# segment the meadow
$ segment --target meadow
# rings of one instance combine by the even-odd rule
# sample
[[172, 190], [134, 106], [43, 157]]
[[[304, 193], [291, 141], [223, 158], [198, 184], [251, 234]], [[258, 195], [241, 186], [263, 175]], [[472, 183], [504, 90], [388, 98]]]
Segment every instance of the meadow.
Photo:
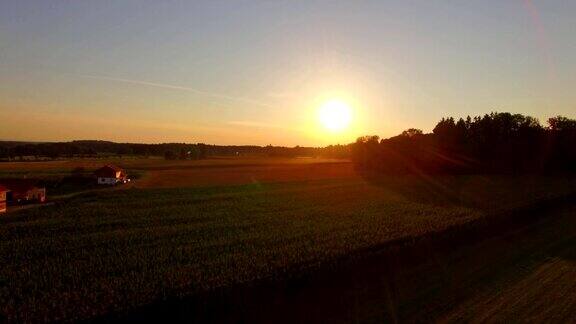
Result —
[[[237, 161], [199, 162], [130, 161], [132, 169], [144, 171], [141, 179], [122, 190], [99, 190], [60, 200], [54, 205], [20, 211], [0, 217], [0, 314], [11, 321], [43, 321], [89, 319], [96, 316], [125, 311], [172, 297], [184, 297], [255, 281], [281, 279], [318, 268], [347, 256], [359, 255], [364, 251], [384, 250], [399, 243], [405, 245], [431, 233], [440, 233], [484, 219], [499, 217], [505, 212], [576, 192], [576, 184], [572, 178], [557, 176], [438, 176], [425, 178], [414, 176], [391, 176], [369, 177], [356, 174], [349, 163], [333, 161], [267, 160]], [[165, 184], [152, 181], [155, 172], [178, 172], [183, 179], [169, 187]], [[225, 170], [233, 170], [234, 177], [226, 184]], [[58, 164], [50, 170], [66, 170], [72, 167]], [[201, 173], [206, 177], [196, 182], [192, 175]], [[28, 172], [46, 172], [40, 166], [32, 165], [36, 169]]]

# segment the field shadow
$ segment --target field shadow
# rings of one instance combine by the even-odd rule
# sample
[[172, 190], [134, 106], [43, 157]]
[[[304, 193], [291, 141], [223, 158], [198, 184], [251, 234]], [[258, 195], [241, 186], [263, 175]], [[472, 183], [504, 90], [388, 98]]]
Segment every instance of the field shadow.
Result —
[[486, 209], [489, 207], [483, 202], [481, 197], [470, 194], [467, 190], [470, 185], [470, 177], [464, 176], [440, 175], [433, 176], [424, 174], [420, 175], [384, 175], [367, 172], [358, 172], [359, 176], [370, 185], [377, 186], [401, 196], [407, 200], [419, 203], [440, 206], [460, 206], [472, 208]]
[[459, 206], [492, 213], [537, 205], [558, 198], [572, 196], [576, 191], [576, 177], [572, 174], [551, 176], [541, 175], [521, 175], [497, 174], [483, 175], [479, 174], [469, 175], [452, 175], [440, 174], [432, 175], [424, 174], [384, 175], [376, 173], [357, 171], [358, 175], [367, 183], [398, 195], [409, 201], [436, 206]]

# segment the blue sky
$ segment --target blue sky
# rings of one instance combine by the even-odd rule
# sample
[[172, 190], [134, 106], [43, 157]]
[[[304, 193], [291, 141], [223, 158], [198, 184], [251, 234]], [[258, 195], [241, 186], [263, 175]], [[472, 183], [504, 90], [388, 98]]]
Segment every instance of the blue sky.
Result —
[[[430, 131], [441, 117], [474, 115], [496, 110], [526, 113], [542, 120], [560, 114], [575, 118], [576, 91], [571, 90], [576, 80], [575, 1], [293, 1], [153, 1], [139, 0], [105, 1], [0, 1], [0, 103], [0, 139], [34, 140], [100, 139], [135, 142], [203, 142], [221, 144], [321, 145], [348, 142], [363, 134], [394, 135], [411, 126]], [[326, 133], [318, 124], [315, 112], [321, 103], [333, 97], [346, 101], [353, 107], [352, 128], [341, 134]]]

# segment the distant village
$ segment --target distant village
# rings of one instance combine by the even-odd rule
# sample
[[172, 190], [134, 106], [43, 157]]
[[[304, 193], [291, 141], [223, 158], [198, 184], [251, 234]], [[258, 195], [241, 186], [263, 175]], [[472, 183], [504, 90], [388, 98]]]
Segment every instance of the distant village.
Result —
[[[47, 202], [47, 191], [45, 186], [40, 179], [14, 178], [5, 178], [0, 180], [0, 214], [5, 213], [13, 208], [20, 209], [24, 206], [31, 206], [43, 204]], [[106, 165], [94, 171], [92, 177], [94, 183], [103, 186], [113, 186], [121, 184], [125, 184], [131, 181], [124, 169], [114, 165]]]

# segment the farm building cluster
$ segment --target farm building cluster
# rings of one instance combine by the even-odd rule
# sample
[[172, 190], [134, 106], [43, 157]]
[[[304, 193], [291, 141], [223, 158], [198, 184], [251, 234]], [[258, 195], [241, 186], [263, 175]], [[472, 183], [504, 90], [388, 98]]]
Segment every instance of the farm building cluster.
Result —
[[40, 185], [38, 181], [30, 179], [2, 179], [0, 182], [0, 213], [6, 213], [8, 205], [15, 205], [31, 203], [42, 203], [46, 201], [46, 190], [44, 186]]
[[[0, 213], [6, 213], [9, 206], [29, 204], [42, 203], [46, 202], [46, 188], [41, 181], [33, 179], [9, 178], [4, 179], [0, 179]], [[102, 185], [113, 185], [126, 183], [130, 181], [125, 170], [113, 165], [107, 165], [97, 169], [94, 173], [94, 178], [97, 184]]]
[[114, 165], [106, 165], [95, 171], [94, 173], [97, 179], [97, 183], [103, 185], [113, 185], [126, 183], [130, 181], [125, 171], [121, 168]]

